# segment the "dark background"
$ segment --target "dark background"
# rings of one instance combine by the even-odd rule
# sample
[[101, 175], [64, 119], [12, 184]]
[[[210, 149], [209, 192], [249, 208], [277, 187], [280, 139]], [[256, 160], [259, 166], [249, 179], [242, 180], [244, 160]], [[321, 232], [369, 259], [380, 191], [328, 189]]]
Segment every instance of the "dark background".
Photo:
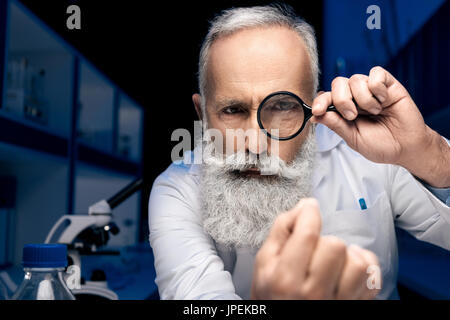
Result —
[[[191, 99], [192, 94], [197, 92], [197, 63], [201, 43], [207, 32], [208, 21], [222, 10], [230, 7], [268, 4], [273, 1], [211, 1], [205, 2], [183, 1], [129, 1], [71, 0], [19, 0], [93, 65], [144, 108], [144, 135], [142, 165], [142, 174], [145, 179], [145, 187], [142, 193], [139, 240], [144, 243], [148, 240], [147, 208], [148, 198], [153, 181], [171, 163], [170, 154], [175, 142], [171, 142], [171, 133], [178, 128], [186, 128], [193, 132], [193, 122], [197, 118]], [[450, 2], [442, 0], [376, 0], [322, 0], [314, 1], [284, 1], [315, 28], [317, 37], [322, 72], [320, 86], [327, 91], [333, 78], [338, 75], [349, 76], [355, 73], [367, 73], [373, 65], [382, 65], [394, 74], [407, 88], [430, 126], [445, 136], [450, 137], [450, 101], [448, 77], [450, 70]], [[422, 243], [401, 232], [399, 236], [400, 252], [400, 277], [405, 285], [424, 296], [450, 298], [450, 290], [439, 276], [450, 267], [450, 259], [448, 253], [436, 247]], [[370, 4], [379, 4], [382, 14], [382, 29], [369, 31], [364, 24], [368, 16], [365, 11]], [[76, 3], [81, 9], [81, 30], [67, 30], [66, 25], [66, 7]], [[430, 265], [423, 265], [424, 260], [432, 261]]]

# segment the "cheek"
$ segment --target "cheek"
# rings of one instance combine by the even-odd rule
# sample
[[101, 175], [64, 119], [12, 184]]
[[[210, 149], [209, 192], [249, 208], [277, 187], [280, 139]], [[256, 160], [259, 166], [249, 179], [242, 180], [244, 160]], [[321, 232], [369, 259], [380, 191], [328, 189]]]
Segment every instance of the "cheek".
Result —
[[298, 148], [297, 144], [292, 141], [280, 141], [279, 144], [279, 152], [278, 156], [287, 163], [289, 163], [293, 160], [295, 155]]
[[303, 143], [306, 139], [307, 135], [310, 130], [310, 126], [309, 125], [302, 131], [303, 132], [293, 139], [286, 141], [279, 141], [279, 157], [288, 163], [291, 163], [295, 157], [298, 151], [301, 147]]
[[233, 150], [227, 150], [226, 131], [226, 126], [223, 125], [222, 121], [215, 115], [208, 115], [208, 113], [207, 112], [208, 132], [213, 136], [211, 137], [215, 144], [215, 147], [223, 153], [226, 153], [233, 152]]
[[217, 114], [209, 112], [207, 112], [206, 115], [207, 122], [208, 126], [208, 128], [213, 129], [219, 130], [225, 134], [225, 130], [226, 128], [223, 123], [217, 115]]

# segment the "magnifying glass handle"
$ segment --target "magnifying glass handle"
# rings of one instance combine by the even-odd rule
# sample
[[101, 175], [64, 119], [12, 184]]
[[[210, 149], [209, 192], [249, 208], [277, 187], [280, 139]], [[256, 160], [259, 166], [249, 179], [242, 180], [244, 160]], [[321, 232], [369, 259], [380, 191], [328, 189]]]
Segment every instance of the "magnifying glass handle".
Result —
[[[327, 111], [331, 111], [338, 112], [338, 111], [335, 106], [332, 105], [328, 107], [327, 110]], [[352, 100], [356, 107], [358, 108], [358, 104], [356, 102], [354, 98]], [[374, 97], [376, 98], [375, 95]]]
[[331, 111], [338, 112], [338, 111], [335, 106], [331, 105], [333, 106], [329, 106], [326, 111], [329, 112], [327, 111]]

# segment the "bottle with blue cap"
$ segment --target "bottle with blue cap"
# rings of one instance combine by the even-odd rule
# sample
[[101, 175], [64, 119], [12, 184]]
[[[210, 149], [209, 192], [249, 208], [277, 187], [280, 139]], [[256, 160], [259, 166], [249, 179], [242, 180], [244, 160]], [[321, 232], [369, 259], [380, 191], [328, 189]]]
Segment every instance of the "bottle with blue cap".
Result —
[[75, 298], [67, 286], [63, 278], [63, 273], [67, 265], [67, 246], [62, 244], [30, 244], [23, 247], [23, 264], [25, 275], [22, 283], [14, 294], [12, 299], [17, 300], [75, 300]]

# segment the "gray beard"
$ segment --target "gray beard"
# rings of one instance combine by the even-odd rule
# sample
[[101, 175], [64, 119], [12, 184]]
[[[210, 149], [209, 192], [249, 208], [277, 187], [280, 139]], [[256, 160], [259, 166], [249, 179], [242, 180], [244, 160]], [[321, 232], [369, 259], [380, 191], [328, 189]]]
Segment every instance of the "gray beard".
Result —
[[255, 164], [255, 159], [236, 154], [228, 158], [225, 164], [219, 161], [217, 157], [211, 153], [213, 142], [204, 140], [203, 157], [204, 162], [201, 171], [202, 213], [204, 230], [217, 242], [228, 247], [246, 247], [259, 248], [266, 238], [274, 221], [279, 214], [292, 208], [300, 199], [311, 196], [311, 184], [316, 150], [315, 127], [313, 126], [308, 135], [292, 162], [287, 164], [277, 156], [260, 157], [256, 162], [258, 168], [267, 167], [267, 163], [271, 164], [274, 175], [257, 177], [241, 175], [235, 170], [248, 168], [250, 163]]

